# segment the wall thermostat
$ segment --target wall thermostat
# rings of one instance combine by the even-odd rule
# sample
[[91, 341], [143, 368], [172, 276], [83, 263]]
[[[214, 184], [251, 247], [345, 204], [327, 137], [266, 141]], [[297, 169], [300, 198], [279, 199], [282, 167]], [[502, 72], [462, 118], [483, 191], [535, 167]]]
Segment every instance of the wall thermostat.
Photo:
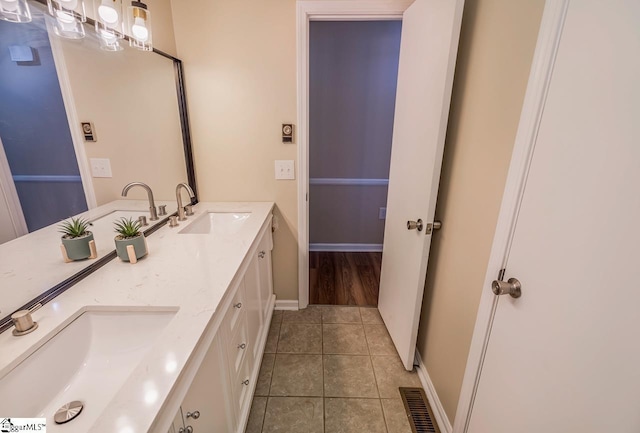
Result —
[[97, 140], [93, 124], [90, 122], [81, 122], [82, 131], [84, 138], [85, 141], [90, 142], [96, 142]]
[[282, 142], [285, 143], [293, 143], [294, 128], [294, 124], [282, 124]]

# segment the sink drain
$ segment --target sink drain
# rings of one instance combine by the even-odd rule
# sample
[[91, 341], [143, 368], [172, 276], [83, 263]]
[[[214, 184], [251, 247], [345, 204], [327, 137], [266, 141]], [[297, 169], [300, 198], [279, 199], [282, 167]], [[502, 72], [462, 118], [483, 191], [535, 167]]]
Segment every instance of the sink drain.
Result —
[[79, 401], [73, 401], [64, 405], [55, 413], [54, 420], [56, 424], [63, 424], [68, 422], [74, 419], [82, 412], [83, 408], [83, 403]]

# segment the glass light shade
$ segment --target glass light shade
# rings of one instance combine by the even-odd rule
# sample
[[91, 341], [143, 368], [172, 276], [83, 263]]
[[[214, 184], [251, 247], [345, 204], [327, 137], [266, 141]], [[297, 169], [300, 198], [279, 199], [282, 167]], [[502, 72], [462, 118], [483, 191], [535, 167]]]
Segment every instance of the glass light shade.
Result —
[[124, 24], [121, 0], [94, 0], [95, 12], [95, 22], [96, 32], [99, 34], [104, 34], [106, 32], [112, 35], [117, 35], [120, 39], [124, 31], [123, 22]]
[[56, 35], [70, 39], [80, 39], [85, 37], [85, 31], [83, 22], [86, 22], [86, 14], [84, 0], [48, 0], [49, 13], [56, 19], [53, 28]]
[[87, 18], [85, 4], [85, 0], [47, 0], [49, 12], [53, 17], [58, 18], [62, 14], [71, 14], [77, 20], [82, 23], [86, 22]]
[[152, 42], [151, 14], [150, 12], [145, 4], [137, 1], [133, 1], [127, 12], [127, 33], [129, 37], [130, 46], [143, 51], [153, 51]]
[[119, 35], [105, 31], [102, 31], [99, 35], [100, 49], [107, 51], [121, 51], [124, 49], [120, 44], [120, 39]]
[[0, 19], [7, 21], [21, 23], [26, 23], [32, 21], [31, 13], [26, 0], [0, 0]]

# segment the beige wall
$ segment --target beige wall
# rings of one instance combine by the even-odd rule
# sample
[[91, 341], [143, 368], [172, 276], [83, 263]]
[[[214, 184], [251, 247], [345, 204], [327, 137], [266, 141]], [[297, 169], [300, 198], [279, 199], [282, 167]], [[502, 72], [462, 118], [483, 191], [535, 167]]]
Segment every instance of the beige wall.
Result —
[[[94, 125], [98, 142], [83, 142], [87, 158], [106, 158], [110, 160], [113, 178], [92, 178], [97, 204], [101, 205], [120, 198], [123, 186], [132, 181], [143, 181], [151, 187], [157, 200], [174, 200], [176, 184], [187, 181], [173, 62], [156, 54], [129, 49], [116, 53], [102, 51], [89, 41], [79, 44], [74, 41], [58, 40], [61, 50], [55, 61], [64, 60], [79, 121], [91, 121]], [[141, 189], [133, 189], [127, 198], [146, 199], [146, 193]]]
[[187, 96], [193, 138], [196, 173], [200, 199], [206, 201], [274, 201], [277, 205], [276, 215], [279, 219], [279, 228], [274, 234], [273, 266], [275, 291], [278, 299], [297, 299], [297, 181], [274, 179], [274, 159], [297, 160], [297, 145], [281, 143], [280, 128], [282, 123], [296, 123], [296, 61], [295, 0], [248, 0], [244, 1], [202, 0], [173, 0], [172, 5], [178, 56], [184, 61]]
[[418, 341], [418, 348], [449, 419], [454, 419], [480, 297], [484, 280], [504, 186], [536, 41], [544, 0], [466, 0], [441, 181], [435, 218], [443, 221], [443, 229], [434, 236], [427, 276]]

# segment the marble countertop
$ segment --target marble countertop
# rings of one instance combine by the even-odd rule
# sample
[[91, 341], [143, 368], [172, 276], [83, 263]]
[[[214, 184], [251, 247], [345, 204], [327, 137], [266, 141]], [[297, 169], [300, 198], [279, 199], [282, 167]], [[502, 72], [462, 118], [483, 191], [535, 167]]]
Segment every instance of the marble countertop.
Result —
[[[111, 433], [140, 433], [149, 431], [184, 371], [205, 332], [210, 331], [219, 305], [275, 205], [270, 202], [232, 203], [200, 203], [194, 207], [195, 214], [175, 229], [165, 225], [147, 239], [150, 254], [134, 265], [115, 259], [37, 311], [33, 315], [40, 327], [34, 332], [23, 337], [14, 337], [9, 330], [0, 335], [0, 378], [6, 374], [82, 313], [89, 310], [130, 311], [145, 309], [179, 309], [128, 379], [93, 425], [85, 431]], [[188, 224], [206, 212], [251, 212], [250, 216], [234, 235], [178, 234]], [[72, 424], [58, 426], [53, 423], [53, 414], [47, 414], [47, 429], [52, 432], [63, 431], [81, 431], [73, 428]]]
[[[5, 317], [32, 299], [95, 262], [95, 260], [86, 260], [63, 263], [60, 248], [61, 241], [58, 224], [53, 224], [0, 245], [0, 313], [0, 317]], [[147, 200], [116, 200], [76, 216], [92, 221], [107, 217], [89, 228], [93, 231], [99, 259], [115, 249], [113, 223], [114, 218], [108, 216], [117, 211], [136, 211], [135, 215], [145, 215], [149, 219], [149, 205]], [[155, 205], [166, 205], [169, 213], [175, 212], [176, 202], [162, 201]], [[151, 227], [154, 222], [148, 221]], [[36, 264], [38, 271], [34, 272]]]

